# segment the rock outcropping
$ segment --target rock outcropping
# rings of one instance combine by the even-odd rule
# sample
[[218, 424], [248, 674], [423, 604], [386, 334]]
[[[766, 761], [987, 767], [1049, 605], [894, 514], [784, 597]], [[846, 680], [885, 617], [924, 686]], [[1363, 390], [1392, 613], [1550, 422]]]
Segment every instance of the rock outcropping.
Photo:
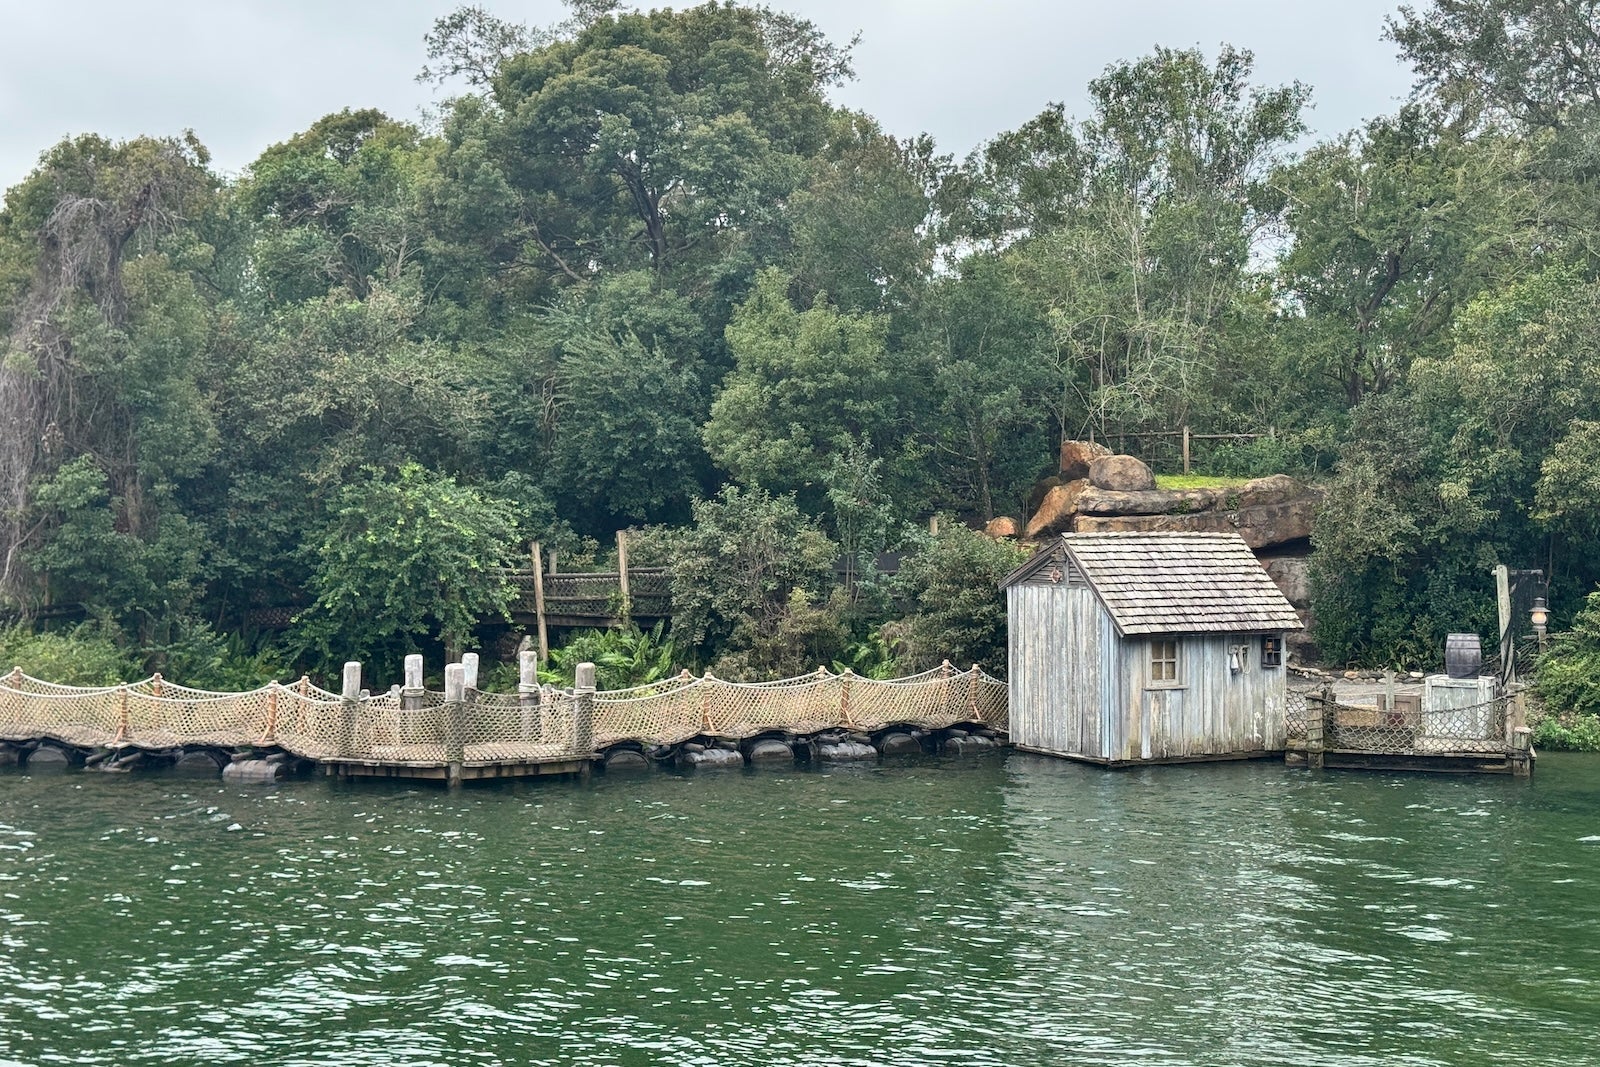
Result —
[[1320, 493], [1288, 476], [1276, 475], [1231, 486], [1175, 490], [1158, 490], [1151, 469], [1135, 457], [1105, 454], [1105, 447], [1089, 442], [1065, 442], [1061, 450], [1062, 464], [1084, 469], [1086, 475], [1068, 480], [1066, 471], [1037, 485], [1023, 536], [1030, 540], [1065, 532], [1238, 532], [1253, 549], [1271, 549], [1308, 540]]

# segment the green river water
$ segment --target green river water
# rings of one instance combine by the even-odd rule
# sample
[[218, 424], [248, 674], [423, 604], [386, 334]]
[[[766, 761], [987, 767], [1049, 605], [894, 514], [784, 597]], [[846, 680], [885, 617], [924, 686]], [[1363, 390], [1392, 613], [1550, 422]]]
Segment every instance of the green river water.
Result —
[[1543, 756], [1535, 780], [1292, 771], [1267, 762], [1110, 772], [1018, 754], [831, 769], [641, 775], [460, 790], [307, 780], [260, 788], [153, 775], [0, 774], [0, 1064], [961, 1064], [1600, 1064], [1600, 758]]

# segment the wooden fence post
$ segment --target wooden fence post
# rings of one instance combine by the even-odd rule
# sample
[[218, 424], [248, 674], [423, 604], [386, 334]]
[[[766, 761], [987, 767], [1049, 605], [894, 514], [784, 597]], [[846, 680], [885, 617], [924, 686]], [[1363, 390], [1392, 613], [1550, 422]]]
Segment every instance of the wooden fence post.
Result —
[[1182, 469], [1185, 476], [1191, 473], [1191, 431], [1189, 425], [1185, 424], [1182, 429]]
[[532, 649], [519, 652], [518, 702], [520, 714], [520, 738], [527, 742], [537, 741], [541, 735], [541, 701], [542, 694], [537, 675], [537, 653]]
[[573, 749], [576, 755], [585, 761], [583, 773], [587, 774], [594, 754], [593, 750], [594, 702], [596, 687], [596, 672], [594, 663], [579, 663], [575, 671]]
[[263, 732], [257, 742], [258, 746], [270, 746], [276, 744], [275, 737], [279, 711], [280, 685], [275, 680], [269, 683], [267, 697], [267, 717]]
[[542, 545], [538, 542], [533, 542], [531, 548], [539, 659], [540, 664], [548, 663], [549, 647], [545, 608], [544, 587], [544, 567]]
[[628, 560], [627, 531], [620, 530], [615, 533], [618, 558], [619, 582], [621, 601], [621, 617], [624, 627], [630, 623], [632, 610]]
[[[840, 709], [843, 727], [852, 730], [856, 729], [852, 714], [851, 697], [851, 683], [854, 676], [853, 672], [850, 668], [846, 668], [840, 677]], [[826, 674], [825, 668], [819, 668], [819, 672]]]
[[118, 745], [128, 742], [131, 737], [128, 706], [129, 702], [129, 689], [127, 685], [121, 685], [119, 689], [119, 700], [118, 729], [113, 743]]
[[1311, 770], [1323, 770], [1325, 763], [1326, 731], [1332, 696], [1331, 688], [1325, 687], [1317, 697], [1307, 697], [1307, 767]]
[[340, 733], [337, 744], [338, 754], [345, 757], [354, 756], [356, 730], [361, 704], [361, 662], [348, 660], [344, 665], [342, 679]]
[[465, 706], [466, 692], [463, 663], [452, 663], [445, 666], [445, 695], [443, 733], [445, 759], [447, 764], [447, 782], [450, 788], [460, 787], [462, 779], [462, 765], [464, 761], [465, 727]]
[[416, 711], [422, 709], [424, 698], [424, 687], [423, 682], [424, 662], [422, 654], [408, 654], [404, 660], [404, 680], [400, 695], [399, 705], [401, 711]]
[[715, 736], [715, 726], [711, 714], [711, 690], [716, 680], [709, 667], [704, 674], [702, 684], [701, 713], [701, 733], [708, 737]]

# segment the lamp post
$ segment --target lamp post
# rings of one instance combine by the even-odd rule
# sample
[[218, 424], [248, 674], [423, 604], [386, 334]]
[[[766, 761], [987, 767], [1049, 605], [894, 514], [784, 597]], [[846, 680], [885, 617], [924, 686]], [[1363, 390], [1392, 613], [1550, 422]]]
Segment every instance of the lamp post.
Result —
[[1531, 621], [1536, 634], [1541, 655], [1545, 650], [1547, 637], [1548, 611], [1545, 597], [1535, 597], [1530, 612]]

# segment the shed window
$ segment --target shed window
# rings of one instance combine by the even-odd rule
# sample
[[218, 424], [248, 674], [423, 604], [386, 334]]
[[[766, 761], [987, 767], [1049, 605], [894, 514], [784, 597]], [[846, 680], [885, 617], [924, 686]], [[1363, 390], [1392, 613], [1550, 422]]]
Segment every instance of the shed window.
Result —
[[1282, 642], [1280, 638], [1274, 637], [1263, 637], [1261, 663], [1264, 668], [1282, 667]]
[[1175, 683], [1178, 679], [1178, 643], [1174, 640], [1152, 640], [1151, 647], [1150, 679], [1154, 683]]

